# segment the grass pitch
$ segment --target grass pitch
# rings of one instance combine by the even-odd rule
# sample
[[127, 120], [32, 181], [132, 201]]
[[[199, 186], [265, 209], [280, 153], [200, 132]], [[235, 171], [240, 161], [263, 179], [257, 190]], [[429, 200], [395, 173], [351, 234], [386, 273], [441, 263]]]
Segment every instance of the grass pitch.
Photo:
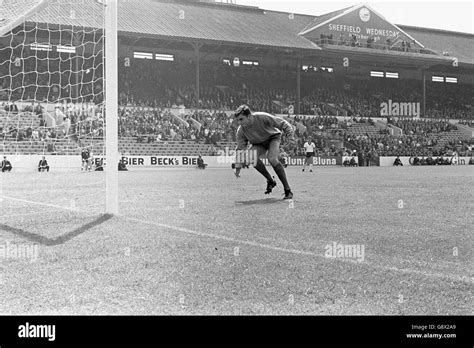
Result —
[[[287, 172], [295, 197], [291, 202], [282, 200], [283, 190], [280, 183], [271, 196], [264, 196], [265, 181], [254, 169], [244, 170], [240, 179], [236, 179], [230, 170], [209, 169], [202, 171], [190, 169], [134, 170], [119, 173], [120, 189], [120, 216], [110, 218], [101, 214], [104, 209], [105, 176], [103, 172], [35, 173], [0, 173], [0, 314], [136, 314], [321, 315], [472, 315], [474, 282], [472, 240], [472, 168], [466, 166], [444, 167], [362, 168], [321, 167], [302, 174], [301, 168], [289, 167]], [[328, 258], [328, 250], [333, 247], [357, 246], [362, 254], [336, 254]], [[28, 249], [30, 254], [20, 252]]]

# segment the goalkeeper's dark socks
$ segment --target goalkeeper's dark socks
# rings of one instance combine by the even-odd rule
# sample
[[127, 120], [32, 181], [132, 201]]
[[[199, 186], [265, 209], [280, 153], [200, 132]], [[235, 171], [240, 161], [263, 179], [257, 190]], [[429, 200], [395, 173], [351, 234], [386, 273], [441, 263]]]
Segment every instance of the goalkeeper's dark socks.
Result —
[[280, 163], [279, 163], [275, 166], [273, 166], [273, 168], [275, 171], [275, 172], [282, 183], [283, 186], [285, 190], [290, 190], [290, 188], [287, 180], [285, 171], [282, 164]]
[[263, 162], [259, 159], [258, 160], [256, 166], [255, 164], [255, 169], [264, 176], [267, 180], [268, 181], [273, 181], [273, 179], [272, 177], [266, 168], [266, 167]]

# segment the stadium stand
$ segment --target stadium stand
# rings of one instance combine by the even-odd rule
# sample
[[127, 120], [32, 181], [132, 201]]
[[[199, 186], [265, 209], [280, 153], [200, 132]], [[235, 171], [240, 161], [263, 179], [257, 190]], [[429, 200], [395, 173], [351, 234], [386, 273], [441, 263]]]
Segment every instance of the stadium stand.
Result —
[[[200, 101], [196, 102], [196, 91], [192, 81], [193, 71], [192, 64], [177, 61], [173, 67], [162, 72], [157, 62], [138, 61], [134, 68], [120, 69], [121, 77], [121, 100], [123, 104], [134, 104], [148, 106], [170, 107], [183, 105], [188, 108], [232, 110], [242, 103], [246, 103], [254, 109], [274, 113], [281, 113], [288, 110], [288, 106], [295, 103], [295, 94], [288, 88], [289, 82], [295, 80], [294, 71], [242, 68], [236, 71], [223, 64], [204, 65], [200, 68], [204, 77], [201, 83]], [[421, 99], [421, 82], [413, 80], [390, 81], [374, 80], [367, 81], [338, 76], [333, 76], [329, 73], [320, 71], [319, 73], [311, 72], [302, 75], [301, 81], [302, 99], [302, 114], [369, 117], [379, 113], [380, 102], [389, 99], [411, 102]], [[464, 84], [449, 87], [429, 84], [427, 90], [427, 117], [466, 119], [472, 118], [471, 108], [474, 92], [473, 86]], [[317, 88], [314, 88], [314, 79], [318, 80]]]
[[[169, 1], [147, 1], [140, 2], [125, 2], [121, 4], [122, 17], [120, 25], [122, 50], [119, 60], [130, 64], [119, 64], [119, 150], [125, 154], [215, 154], [218, 150], [235, 144], [235, 127], [228, 113], [244, 102], [254, 110], [291, 116], [300, 146], [309, 135], [317, 140], [318, 150], [334, 153], [331, 142], [344, 141], [343, 147], [381, 154], [411, 155], [415, 153], [441, 154], [456, 150], [467, 154], [471, 153], [472, 137], [462, 126], [473, 127], [474, 85], [461, 79], [458, 83], [437, 83], [428, 79], [438, 73], [447, 77], [452, 71], [445, 64], [450, 56], [456, 56], [463, 65], [463, 72], [472, 73], [474, 39], [472, 35], [399, 25], [403, 35], [410, 35], [417, 39], [375, 43], [370, 40], [356, 40], [344, 34], [336, 36], [323, 34], [313, 37], [311, 32], [316, 25], [357, 7], [352, 7], [317, 17], [295, 14], [289, 22], [288, 14], [255, 8]], [[37, 51], [33, 52], [37, 59], [26, 60], [19, 68], [9, 58], [31, 48], [17, 44], [10, 50], [0, 50], [0, 57], [7, 64], [0, 64], [0, 96], [7, 93], [10, 101], [26, 104], [17, 111], [12, 105], [1, 104], [0, 133], [4, 153], [59, 154], [77, 154], [83, 146], [90, 146], [94, 154], [104, 152], [103, 126], [104, 118], [101, 110], [59, 108], [58, 115], [50, 109], [58, 102], [99, 104], [102, 100], [102, 69], [98, 69], [102, 56], [78, 55], [76, 63], [83, 72], [80, 77], [74, 74], [71, 59], [63, 59], [62, 53]], [[360, 52], [365, 58], [356, 60], [363, 72], [334, 68], [338, 59], [330, 52], [323, 63], [312, 66], [300, 60], [301, 68], [297, 74], [294, 56], [308, 57], [308, 62], [323, 49]], [[423, 120], [409, 120], [392, 117], [383, 118], [383, 122], [374, 121], [380, 114], [380, 104], [390, 99], [419, 103], [424, 97]], [[370, 67], [366, 60], [389, 65], [397, 71], [397, 64], [391, 64], [394, 56], [399, 58], [399, 67], [405, 71], [399, 79], [369, 78]], [[161, 61], [153, 58], [154, 47], [163, 47], [174, 58], [170, 61]], [[196, 77], [196, 43], [209, 46], [199, 61], [199, 78]], [[186, 10], [188, 27], [184, 32], [180, 20], [172, 16], [179, 8]], [[132, 58], [132, 53], [143, 46], [152, 59]], [[419, 68], [425, 64], [433, 67], [427, 74], [424, 92]], [[186, 36], [192, 44], [182, 44], [178, 39]], [[236, 58], [236, 52], [249, 56], [248, 60]], [[162, 26], [156, 26], [157, 19], [168, 18]], [[251, 36], [254, 47], [245, 48]], [[81, 80], [76, 88], [70, 81]], [[249, 24], [243, 28], [240, 24], [244, 19]], [[140, 23], [135, 22], [136, 15], [143, 19]], [[401, 136], [392, 135], [395, 129]]]

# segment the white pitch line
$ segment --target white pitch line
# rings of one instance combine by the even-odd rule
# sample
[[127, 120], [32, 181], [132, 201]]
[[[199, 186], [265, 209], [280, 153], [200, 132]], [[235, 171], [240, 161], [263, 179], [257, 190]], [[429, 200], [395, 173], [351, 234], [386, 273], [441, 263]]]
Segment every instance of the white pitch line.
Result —
[[40, 189], [36, 189], [35, 187], [35, 192], [38, 191], [42, 191], [61, 190], [66, 191], [69, 189], [74, 189], [80, 187], [99, 186], [99, 185], [104, 186], [104, 191], [105, 189], [105, 182], [94, 182], [96, 183], [84, 184], [77, 184], [69, 186], [64, 187], [56, 186], [58, 187], [50, 186], [52, 187], [47, 187]]
[[392, 266], [385, 266], [368, 262], [360, 262], [351, 259], [329, 258], [322, 255], [307, 251], [296, 249], [290, 249], [253, 241], [243, 240], [225, 236], [202, 232], [192, 230], [185, 228], [177, 227], [165, 224], [134, 218], [123, 216], [119, 216], [126, 220], [154, 226], [161, 227], [193, 235], [227, 241], [240, 244], [248, 245], [265, 249], [300, 255], [316, 257], [327, 260], [336, 260], [340, 262], [350, 263], [358, 265], [365, 265], [385, 271], [392, 271], [410, 274], [414, 274], [429, 277], [447, 279], [460, 282], [474, 283], [474, 279], [467, 276], [456, 276], [439, 273], [426, 272], [413, 269], [404, 268], [400, 268]]
[[61, 209], [57, 209], [55, 210], [41, 211], [37, 212], [20, 214], [8, 215], [0, 215], [0, 219], [3, 218], [8, 218], [26, 216], [37, 215], [42, 214], [53, 213], [63, 210]]
[[85, 187], [97, 185], [103, 185], [105, 188], [105, 181], [97, 181], [99, 182], [95, 182], [87, 184], [76, 184], [71, 186], [72, 188], [79, 187]]
[[[59, 208], [54, 211], [67, 210], [80, 213], [94, 213], [92, 212], [77, 208], [73, 208], [65, 206], [62, 206], [40, 202], [17, 198], [8, 196], [0, 195], [0, 198], [15, 201], [42, 206], [53, 208]], [[13, 215], [8, 215], [8, 217], [22, 216], [26, 215], [39, 214], [42, 212], [36, 212], [34, 213], [21, 214]], [[87, 207], [92, 207], [101, 206], [105, 205], [105, 201], [104, 203], [88, 204], [87, 203]], [[120, 200], [119, 202], [121, 203], [136, 202], [129, 200], [123, 200], [125, 201]], [[82, 194], [79, 198], [83, 197]]]
[[24, 203], [32, 204], [53, 208], [58, 208], [62, 210], [68, 210], [76, 212], [86, 212], [80, 210], [76, 208], [71, 208], [66, 206], [62, 206], [58, 205], [39, 202], [23, 199], [1, 195], [0, 194], [0, 198], [16, 201]]

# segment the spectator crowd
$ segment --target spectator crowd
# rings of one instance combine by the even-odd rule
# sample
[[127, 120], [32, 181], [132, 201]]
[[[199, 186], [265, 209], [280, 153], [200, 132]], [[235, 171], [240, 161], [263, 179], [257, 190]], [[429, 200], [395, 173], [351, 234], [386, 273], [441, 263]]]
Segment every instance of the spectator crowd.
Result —
[[[233, 110], [242, 103], [248, 104], [252, 110], [293, 115], [296, 98], [296, 74], [294, 66], [285, 65], [277, 69], [264, 68], [257, 65], [235, 67], [230, 61], [215, 62], [203, 60], [200, 64], [200, 85], [198, 94], [196, 86], [196, 68], [194, 60], [177, 58], [173, 62], [133, 59], [129, 65], [119, 64], [119, 136], [133, 137], [139, 142], [172, 141], [187, 141], [205, 143], [213, 146], [234, 141], [236, 126], [225, 111]], [[380, 104], [389, 100], [409, 102], [422, 101], [422, 81], [405, 79], [361, 79], [334, 73], [328, 68], [303, 66], [300, 78], [301, 113], [312, 117], [297, 116], [289, 118], [295, 127], [298, 140], [297, 155], [309, 135], [314, 139], [320, 152], [326, 154], [341, 154], [341, 143], [371, 156], [395, 156], [399, 155], [436, 156], [454, 152], [465, 154], [472, 152], [472, 142], [458, 138], [448, 139], [442, 136], [458, 129], [446, 119], [455, 118], [463, 125], [473, 126], [474, 87], [470, 85], [428, 82], [426, 86], [426, 116], [432, 120], [388, 119], [388, 123], [402, 130], [403, 136], [390, 135], [387, 129], [378, 129], [376, 133], [361, 134], [352, 132], [352, 124], [357, 123], [373, 125], [372, 117], [380, 114]], [[77, 141], [84, 137], [103, 137], [105, 121], [102, 106], [103, 82], [101, 56], [77, 57], [77, 62], [58, 53], [34, 52], [38, 59], [26, 59], [17, 67], [6, 53], [20, 54], [21, 44], [12, 53], [0, 48], [0, 59], [7, 64], [0, 64], [0, 91], [7, 91], [9, 103], [2, 105], [3, 120], [0, 124], [0, 132], [3, 142], [14, 141], [52, 142], [56, 139], [70, 138]], [[321, 38], [326, 44], [360, 45], [352, 39], [325, 36]], [[84, 105], [81, 107], [57, 107], [54, 112], [44, 110], [43, 105], [65, 101], [69, 105]], [[29, 112], [38, 119], [27, 124], [15, 116], [22, 112]], [[19, 109], [14, 103], [27, 100], [32, 104]], [[73, 64], [81, 66], [81, 74], [75, 74]], [[170, 108], [184, 111], [173, 115]], [[407, 50], [407, 43], [401, 43], [400, 49]], [[85, 103], [96, 105], [91, 110]], [[345, 121], [338, 120], [343, 116]]]

